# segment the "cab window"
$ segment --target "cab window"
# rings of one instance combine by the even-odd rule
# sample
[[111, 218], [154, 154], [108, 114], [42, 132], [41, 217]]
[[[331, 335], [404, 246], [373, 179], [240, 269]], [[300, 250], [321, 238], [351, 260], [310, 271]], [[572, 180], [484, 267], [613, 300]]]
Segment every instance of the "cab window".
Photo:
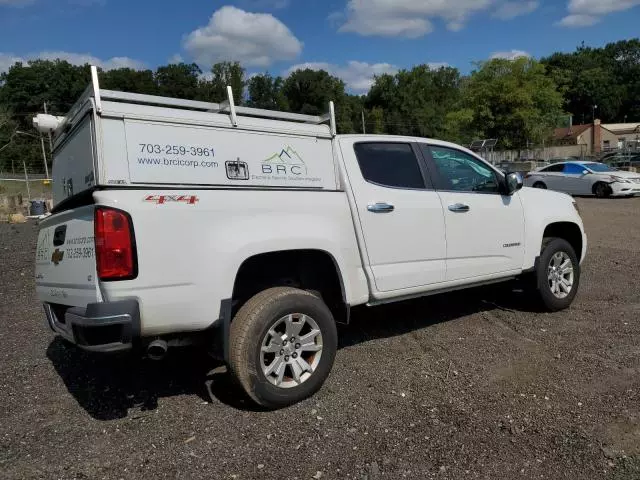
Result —
[[355, 143], [354, 148], [362, 175], [367, 182], [386, 187], [409, 189], [426, 189], [425, 181], [420, 168], [418, 159], [414, 153], [411, 144], [405, 143], [367, 143]]
[[425, 147], [429, 150], [439, 178], [438, 189], [443, 190], [482, 193], [500, 193], [498, 173], [482, 161], [467, 153], [451, 148], [436, 146]]

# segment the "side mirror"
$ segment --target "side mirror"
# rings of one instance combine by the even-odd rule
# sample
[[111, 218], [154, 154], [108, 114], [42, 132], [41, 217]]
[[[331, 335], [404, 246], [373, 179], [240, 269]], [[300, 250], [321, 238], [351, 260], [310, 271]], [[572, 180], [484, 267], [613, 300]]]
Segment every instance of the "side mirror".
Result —
[[518, 172], [513, 172], [505, 175], [506, 190], [506, 194], [510, 196], [523, 187], [523, 180], [521, 174]]
[[583, 170], [582, 173], [584, 175], [586, 175], [590, 173], [588, 170]]

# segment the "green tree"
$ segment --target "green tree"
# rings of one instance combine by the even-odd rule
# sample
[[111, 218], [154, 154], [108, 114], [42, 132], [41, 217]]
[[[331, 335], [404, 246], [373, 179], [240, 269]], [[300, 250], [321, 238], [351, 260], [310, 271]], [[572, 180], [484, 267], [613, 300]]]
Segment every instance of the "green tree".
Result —
[[376, 134], [381, 134], [385, 133], [384, 118], [384, 112], [382, 108], [378, 107], [373, 107], [368, 113], [368, 118], [366, 122], [367, 129], [367, 133]]
[[617, 82], [621, 87], [623, 97], [621, 103], [618, 113], [614, 120], [617, 121], [624, 121], [625, 117], [630, 121], [640, 122], [640, 39], [625, 40], [606, 45], [604, 48], [604, 56], [609, 59], [613, 59], [614, 64], [613, 68]]
[[101, 88], [116, 90], [127, 92], [154, 95], [158, 95], [158, 86], [154, 77], [154, 72], [150, 70], [136, 70], [129, 68], [121, 68], [100, 73], [100, 84]]
[[464, 84], [459, 109], [447, 115], [445, 125], [449, 133], [456, 132], [466, 142], [473, 139], [470, 135], [486, 138], [497, 138], [502, 146], [515, 149], [524, 148], [529, 142], [540, 143], [551, 135], [557, 120], [562, 114], [563, 97], [541, 63], [529, 58], [520, 58], [515, 60], [495, 59], [481, 63]]
[[201, 69], [194, 63], [190, 64], [182, 63], [158, 67], [155, 74], [155, 79], [158, 89], [158, 95], [184, 99], [194, 99], [199, 98], [199, 79], [202, 73]]
[[0, 102], [13, 112], [22, 128], [31, 128], [31, 115], [42, 111], [44, 102], [48, 103], [49, 111], [60, 114], [65, 114], [75, 102], [87, 86], [90, 80], [90, 73], [89, 66], [75, 66], [65, 61], [33, 60], [26, 64], [16, 63], [6, 72], [0, 75]]
[[248, 99], [247, 103], [250, 107], [283, 111], [289, 111], [288, 101], [283, 92], [284, 80], [280, 77], [273, 77], [267, 73], [255, 75], [248, 80]]
[[540, 61], [546, 65], [549, 76], [558, 84], [565, 97], [565, 109], [574, 116], [574, 123], [590, 123], [594, 115], [605, 122], [622, 121], [625, 114], [635, 115], [637, 111], [633, 106], [638, 105], [637, 96], [640, 91], [640, 81], [637, 77], [640, 73], [640, 42], [636, 39], [607, 45], [603, 48], [593, 48], [582, 45], [570, 53], [555, 53]]
[[232, 86], [235, 105], [241, 105], [244, 101], [243, 97], [245, 82], [245, 72], [238, 62], [223, 62], [212, 65], [211, 73], [211, 79], [201, 79], [199, 85], [199, 93], [198, 98], [205, 101], [216, 102], [221, 102], [227, 99], [227, 86]]
[[391, 134], [412, 135], [427, 137], [444, 138], [446, 134], [445, 122], [447, 114], [452, 110], [459, 98], [460, 75], [457, 69], [449, 67], [433, 69], [426, 65], [420, 65], [408, 70], [402, 70], [394, 75], [385, 74], [376, 78], [366, 100], [366, 104], [369, 109], [379, 108], [384, 112], [384, 118], [385, 130]]
[[330, 101], [334, 101], [337, 105], [341, 103], [345, 96], [345, 85], [343, 81], [322, 70], [316, 70], [307, 69], [303, 70], [298, 70], [290, 74], [284, 82], [283, 93], [287, 99], [290, 108], [292, 112], [314, 115], [320, 115], [326, 113]]

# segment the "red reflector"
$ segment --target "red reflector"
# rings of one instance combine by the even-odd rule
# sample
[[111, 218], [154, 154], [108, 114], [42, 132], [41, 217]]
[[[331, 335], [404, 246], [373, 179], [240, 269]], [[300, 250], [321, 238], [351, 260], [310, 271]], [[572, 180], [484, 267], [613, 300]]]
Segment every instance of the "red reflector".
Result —
[[137, 274], [134, 248], [133, 231], [129, 215], [124, 212], [109, 208], [96, 208], [94, 222], [97, 273], [100, 280], [122, 280], [135, 278]]

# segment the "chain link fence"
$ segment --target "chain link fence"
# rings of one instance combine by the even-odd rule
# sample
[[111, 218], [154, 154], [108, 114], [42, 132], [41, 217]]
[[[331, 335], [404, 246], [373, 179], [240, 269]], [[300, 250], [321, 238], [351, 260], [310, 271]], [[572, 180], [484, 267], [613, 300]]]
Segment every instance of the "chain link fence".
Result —
[[22, 175], [0, 171], [0, 214], [21, 213], [27, 215], [32, 201], [37, 200], [42, 200], [46, 201], [52, 199], [52, 183], [51, 179], [46, 178], [45, 174], [26, 171], [26, 176], [24, 171]]

